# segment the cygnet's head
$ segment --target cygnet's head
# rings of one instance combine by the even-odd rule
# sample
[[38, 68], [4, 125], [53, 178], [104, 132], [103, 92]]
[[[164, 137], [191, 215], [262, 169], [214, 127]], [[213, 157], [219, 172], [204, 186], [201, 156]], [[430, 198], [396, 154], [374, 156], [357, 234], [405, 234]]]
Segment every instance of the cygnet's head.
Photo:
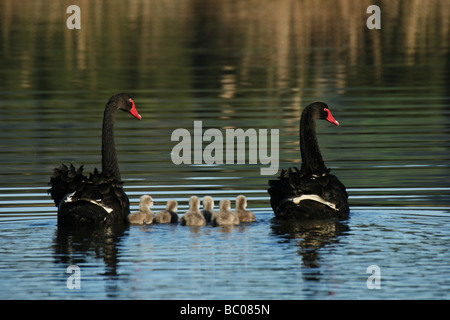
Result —
[[191, 209], [195, 209], [199, 210], [200, 208], [200, 201], [198, 197], [196, 196], [191, 196], [190, 201], [189, 200], [190, 207]]
[[203, 209], [208, 210], [213, 210], [214, 206], [214, 202], [213, 198], [209, 196], [205, 196], [203, 199]]
[[148, 195], [142, 195], [140, 199], [140, 205], [142, 209], [142, 206], [148, 208], [152, 207], [154, 203], [152, 197]]
[[220, 205], [220, 210], [231, 210], [231, 204], [230, 200], [226, 199], [222, 199], [224, 200], [221, 200]]
[[170, 200], [167, 202], [167, 206], [166, 209], [170, 211], [176, 212], [177, 210], [177, 208], [178, 204], [176, 200]]
[[242, 209], [242, 210], [246, 209], [247, 205], [247, 198], [243, 195], [239, 195], [236, 199], [236, 209]]

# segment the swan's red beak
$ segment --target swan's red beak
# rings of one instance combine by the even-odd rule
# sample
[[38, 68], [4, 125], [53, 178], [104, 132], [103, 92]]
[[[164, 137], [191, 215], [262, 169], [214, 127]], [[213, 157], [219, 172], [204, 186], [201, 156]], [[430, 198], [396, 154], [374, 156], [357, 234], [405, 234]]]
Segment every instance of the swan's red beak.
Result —
[[134, 117], [140, 120], [143, 118], [139, 115], [139, 114], [136, 108], [134, 101], [131, 98], [130, 101], [132, 104], [132, 108], [130, 112]]
[[339, 122], [335, 120], [335, 119], [328, 108], [323, 109], [328, 113], [328, 115], [326, 119], [328, 121], [331, 123], [336, 125], [339, 126]]

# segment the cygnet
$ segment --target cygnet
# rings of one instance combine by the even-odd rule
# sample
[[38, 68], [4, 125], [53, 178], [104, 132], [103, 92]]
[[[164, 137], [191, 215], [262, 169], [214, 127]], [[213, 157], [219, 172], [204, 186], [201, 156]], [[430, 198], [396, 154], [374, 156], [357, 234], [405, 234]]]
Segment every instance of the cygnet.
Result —
[[150, 224], [153, 222], [153, 218], [154, 214], [150, 208], [154, 205], [152, 197], [147, 195], [143, 195], [140, 199], [139, 212], [133, 213], [129, 215], [128, 216], [128, 221], [132, 224]]
[[189, 201], [190, 207], [188, 212], [184, 214], [180, 220], [181, 225], [192, 226], [202, 226], [206, 225], [206, 221], [203, 215], [201, 214], [200, 209], [200, 201], [198, 197], [196, 196], [192, 196]]
[[156, 214], [154, 218], [154, 223], [177, 223], [178, 221], [178, 217], [177, 210], [178, 204], [176, 200], [169, 200], [167, 203], [166, 209], [161, 211], [157, 213]]
[[240, 222], [251, 222], [256, 221], [256, 218], [254, 213], [246, 209], [247, 205], [247, 198], [243, 195], [239, 195], [236, 199], [236, 208], [235, 212], [236, 214], [239, 218]]
[[214, 214], [211, 222], [213, 226], [238, 225], [239, 223], [239, 219], [237, 215], [231, 211], [231, 204], [230, 200], [226, 199], [223, 199], [220, 203], [220, 209], [219, 213]]

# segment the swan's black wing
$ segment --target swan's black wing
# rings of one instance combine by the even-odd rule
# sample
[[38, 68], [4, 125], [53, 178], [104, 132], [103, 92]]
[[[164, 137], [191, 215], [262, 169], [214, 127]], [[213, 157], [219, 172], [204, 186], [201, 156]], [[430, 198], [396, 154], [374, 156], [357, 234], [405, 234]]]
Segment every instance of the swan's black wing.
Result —
[[71, 224], [75, 223], [90, 224], [107, 224], [122, 223], [126, 218], [129, 213], [129, 200], [123, 189], [123, 183], [114, 179], [109, 178], [95, 169], [94, 173], [87, 177], [82, 174], [83, 166], [76, 170], [72, 164], [69, 168], [63, 164], [54, 170], [54, 173], [50, 180], [51, 187], [48, 191], [58, 208], [58, 219]]
[[72, 163], [69, 168], [65, 164], [61, 164], [61, 166], [54, 169], [53, 175], [50, 179], [49, 185], [52, 187], [48, 191], [54, 201], [55, 205], [59, 207], [60, 202], [65, 198], [67, 194], [72, 193], [77, 190], [82, 189], [87, 177], [82, 174], [83, 170], [83, 166], [81, 166], [76, 170]]
[[[340, 182], [336, 176], [332, 175], [327, 172], [321, 175], [303, 175], [301, 171], [294, 167], [286, 170], [282, 170], [278, 180], [269, 180], [269, 190], [271, 206], [277, 218], [284, 219], [320, 219], [337, 217], [338, 218], [347, 218], [349, 213], [348, 202], [348, 195], [344, 185]], [[312, 200], [303, 200], [296, 204], [293, 200], [303, 195], [315, 195], [321, 198], [324, 202], [328, 202], [329, 205]]]

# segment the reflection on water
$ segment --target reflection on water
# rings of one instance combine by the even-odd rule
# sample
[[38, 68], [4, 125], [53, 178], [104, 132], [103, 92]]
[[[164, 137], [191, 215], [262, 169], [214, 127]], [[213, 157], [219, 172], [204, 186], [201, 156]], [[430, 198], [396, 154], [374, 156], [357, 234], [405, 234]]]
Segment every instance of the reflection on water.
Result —
[[105, 268], [105, 275], [117, 275], [117, 266], [119, 261], [118, 252], [121, 237], [127, 229], [127, 226], [116, 226], [100, 228], [89, 227], [73, 229], [58, 226], [55, 241], [54, 252], [56, 260], [63, 265], [82, 265], [86, 263], [85, 253], [92, 251], [96, 253], [97, 257], [104, 260]]
[[[304, 1], [140, 1], [95, 1], [95, 5], [81, 2], [82, 30], [66, 29], [66, 3], [42, 0], [24, 1], [3, 0], [0, 4], [0, 268], [1, 298], [38, 299], [45, 298], [210, 299], [448, 298], [450, 202], [449, 167], [449, 54], [450, 14], [446, 0], [382, 1], [382, 30], [366, 29], [368, 0]], [[318, 139], [326, 164], [348, 188], [352, 218], [343, 222], [286, 223], [273, 220], [268, 200], [267, 183], [271, 176], [260, 175], [260, 164], [240, 164], [173, 164], [170, 155], [175, 143], [170, 136], [178, 127], [192, 130], [194, 121], [202, 121], [203, 129], [278, 129], [280, 169], [299, 164], [298, 124], [302, 108], [316, 99], [327, 102], [341, 125], [335, 128], [318, 122]], [[137, 210], [140, 195], [149, 194], [155, 199], [155, 211], [164, 208], [168, 199], [177, 199], [181, 216], [187, 209], [190, 195], [212, 195], [217, 202], [245, 193], [258, 221], [231, 228], [189, 228], [178, 225], [132, 226], [119, 230], [57, 230], [56, 210], [46, 192], [53, 168], [63, 163], [85, 164], [87, 173], [100, 165], [100, 139], [103, 108], [110, 95], [124, 91], [132, 94], [143, 120], [136, 123], [119, 113], [115, 131], [121, 173], [133, 212]], [[79, 265], [82, 276], [82, 291], [69, 290], [66, 285], [68, 265]], [[382, 273], [381, 290], [367, 290], [367, 266], [378, 265]], [[246, 151], [256, 147], [246, 142]]]
[[320, 249], [333, 243], [337, 243], [339, 237], [345, 234], [349, 229], [348, 225], [341, 221], [336, 220], [310, 221], [278, 221], [274, 219], [274, 221], [271, 226], [273, 232], [281, 238], [285, 238], [289, 240], [294, 240], [299, 248], [297, 253], [302, 256], [302, 261], [305, 268], [313, 270], [313, 272], [305, 272], [303, 273], [305, 280], [313, 280], [320, 281]]

